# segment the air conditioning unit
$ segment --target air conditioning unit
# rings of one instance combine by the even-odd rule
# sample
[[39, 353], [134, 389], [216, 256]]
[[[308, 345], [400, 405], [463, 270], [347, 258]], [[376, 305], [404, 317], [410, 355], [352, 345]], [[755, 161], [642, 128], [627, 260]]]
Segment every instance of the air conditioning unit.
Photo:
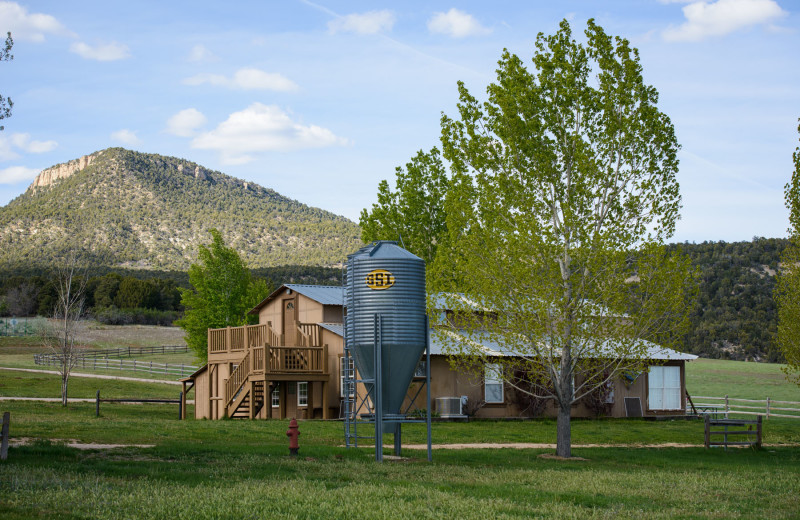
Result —
[[435, 408], [441, 418], [463, 418], [467, 417], [463, 413], [462, 404], [463, 402], [462, 397], [442, 397], [435, 399]]

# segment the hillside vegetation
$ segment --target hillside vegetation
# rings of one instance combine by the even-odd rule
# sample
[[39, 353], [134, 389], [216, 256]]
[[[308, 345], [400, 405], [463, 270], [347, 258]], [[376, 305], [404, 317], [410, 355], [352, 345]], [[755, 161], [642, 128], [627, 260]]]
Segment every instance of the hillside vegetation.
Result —
[[770, 239], [757, 237], [749, 242], [705, 242], [701, 244], [678, 244], [671, 246], [680, 249], [690, 257], [699, 274], [699, 293], [691, 319], [691, 328], [684, 341], [684, 350], [704, 357], [777, 362], [783, 359], [775, 346], [774, 339], [777, 328], [777, 311], [772, 295], [775, 284], [775, 276], [780, 268], [779, 261], [781, 253], [788, 243], [787, 239]]
[[289, 264], [315, 266], [337, 265], [361, 245], [358, 226], [347, 219], [287, 198], [272, 190], [213, 171], [183, 159], [140, 153], [119, 148], [110, 148], [69, 163], [45, 170], [27, 191], [0, 209], [0, 269], [50, 265], [53, 258], [71, 251], [82, 251], [88, 263], [95, 266], [184, 271], [196, 258], [198, 244], [209, 242], [208, 228], [220, 229], [227, 243], [240, 252], [247, 265], [253, 268], [263, 268]]

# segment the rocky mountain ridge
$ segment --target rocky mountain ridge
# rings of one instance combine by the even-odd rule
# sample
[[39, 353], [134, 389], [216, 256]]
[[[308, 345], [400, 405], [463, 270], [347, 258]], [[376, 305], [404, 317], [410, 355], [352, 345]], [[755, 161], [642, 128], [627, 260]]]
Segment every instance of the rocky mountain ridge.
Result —
[[0, 266], [44, 265], [70, 251], [80, 251], [94, 266], [183, 270], [196, 259], [198, 245], [209, 241], [208, 229], [214, 227], [220, 230], [228, 243], [237, 249], [251, 267], [262, 268], [280, 265], [338, 265], [346, 259], [346, 255], [361, 246], [358, 226], [345, 218], [282, 196], [273, 190], [214, 171], [184, 159], [136, 152], [119, 148], [110, 148], [43, 170], [36, 178], [27, 191], [0, 209]]

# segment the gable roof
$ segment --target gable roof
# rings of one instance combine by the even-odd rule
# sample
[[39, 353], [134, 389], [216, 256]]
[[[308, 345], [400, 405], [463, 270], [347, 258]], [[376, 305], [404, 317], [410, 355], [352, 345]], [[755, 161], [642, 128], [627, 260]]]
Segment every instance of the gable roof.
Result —
[[258, 314], [261, 308], [274, 299], [287, 288], [324, 305], [337, 305], [342, 306], [344, 303], [344, 288], [341, 286], [329, 286], [298, 284], [283, 284], [247, 313], [251, 315]]

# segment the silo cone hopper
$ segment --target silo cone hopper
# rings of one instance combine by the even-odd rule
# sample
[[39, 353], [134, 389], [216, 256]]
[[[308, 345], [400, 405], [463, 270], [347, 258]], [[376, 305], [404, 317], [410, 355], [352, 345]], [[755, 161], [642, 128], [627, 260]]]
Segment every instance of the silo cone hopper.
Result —
[[[425, 264], [423, 260], [400, 247], [395, 242], [379, 241], [363, 248], [348, 257], [345, 302], [347, 307], [346, 340], [353, 355], [356, 367], [362, 380], [376, 380], [375, 345], [379, 341], [381, 350], [382, 410], [384, 417], [399, 414], [417, 365], [425, 349], [427, 332], [425, 313]], [[375, 404], [377, 397], [373, 383], [364, 383]]]

